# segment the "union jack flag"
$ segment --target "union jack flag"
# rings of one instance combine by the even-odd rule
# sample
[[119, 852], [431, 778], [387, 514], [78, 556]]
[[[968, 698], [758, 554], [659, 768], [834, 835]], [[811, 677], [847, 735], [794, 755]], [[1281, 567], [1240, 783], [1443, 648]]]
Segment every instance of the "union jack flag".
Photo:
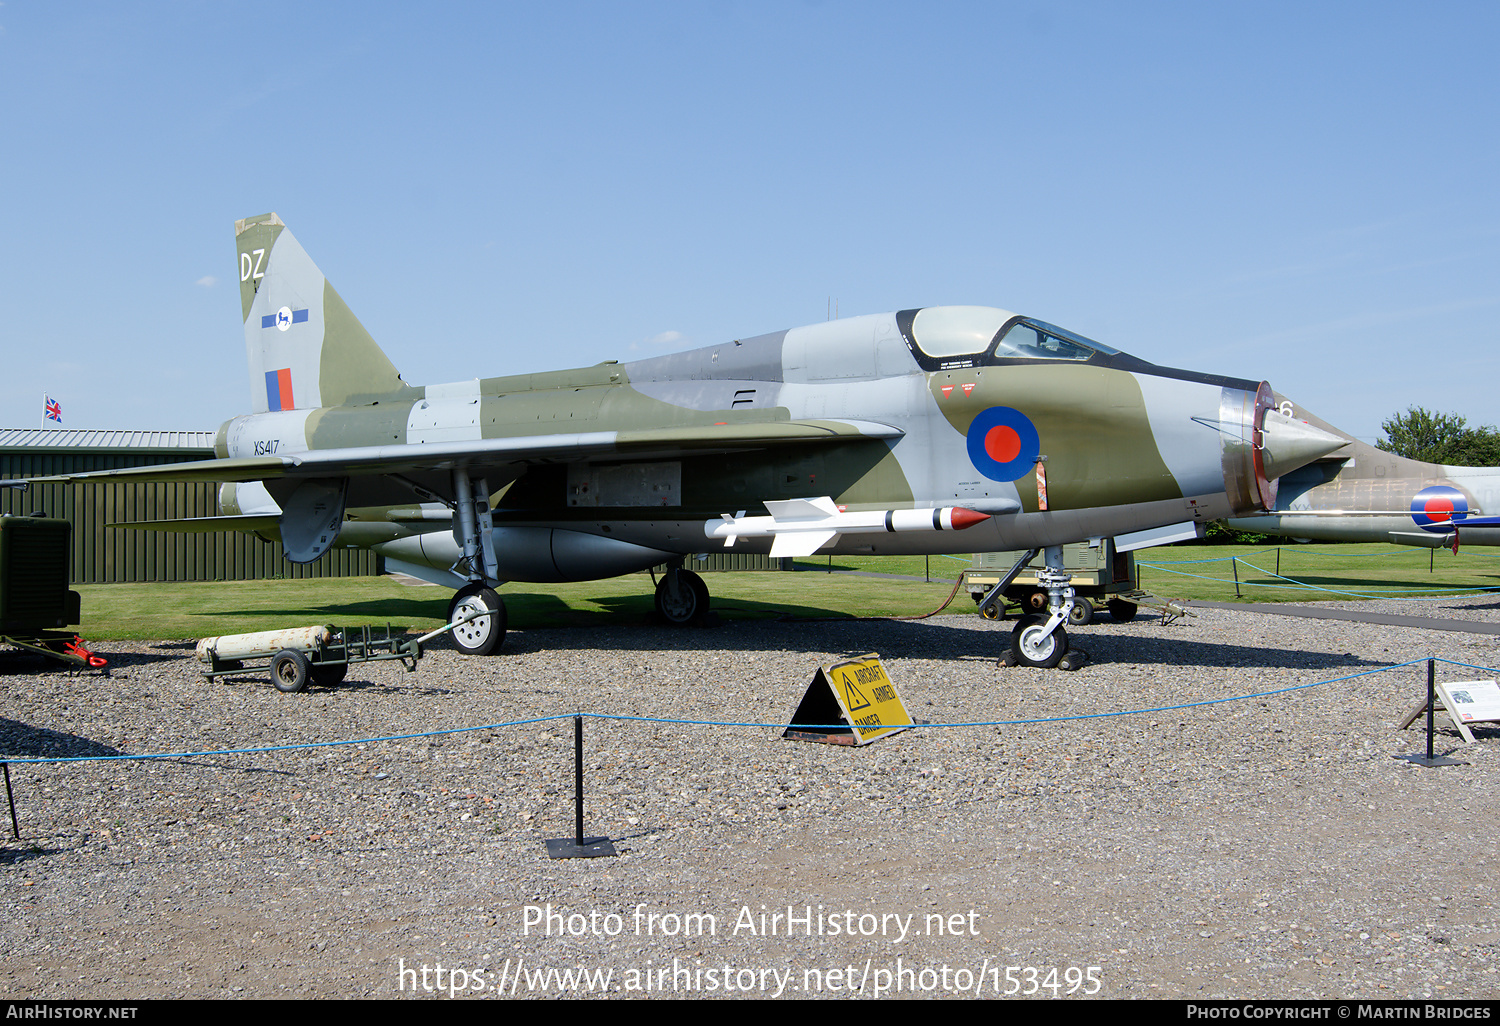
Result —
[[61, 422], [61, 411], [60, 404], [49, 396], [44, 395], [44, 419], [57, 422], [60, 426]]

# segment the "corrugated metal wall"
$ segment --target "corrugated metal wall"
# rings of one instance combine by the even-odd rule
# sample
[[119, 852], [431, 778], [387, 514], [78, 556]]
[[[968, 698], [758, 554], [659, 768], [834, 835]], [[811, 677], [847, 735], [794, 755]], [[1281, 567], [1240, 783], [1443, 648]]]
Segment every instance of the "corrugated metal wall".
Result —
[[685, 568], [698, 572], [707, 572], [753, 570], [791, 570], [791, 560], [783, 557], [773, 558], [768, 555], [742, 552], [734, 553], [709, 552], [705, 561], [690, 557], [684, 564]]
[[[199, 483], [142, 483], [138, 484], [34, 485], [28, 490], [0, 489], [0, 513], [24, 515], [37, 511], [72, 522], [70, 577], [73, 584], [157, 581], [194, 581], [363, 576], [379, 573], [379, 557], [367, 551], [336, 549], [311, 564], [297, 565], [285, 560], [281, 546], [238, 531], [190, 534], [110, 529], [108, 523], [216, 515], [216, 485]], [[0, 480], [84, 471], [187, 461], [212, 457], [211, 451], [36, 451], [0, 449]]]

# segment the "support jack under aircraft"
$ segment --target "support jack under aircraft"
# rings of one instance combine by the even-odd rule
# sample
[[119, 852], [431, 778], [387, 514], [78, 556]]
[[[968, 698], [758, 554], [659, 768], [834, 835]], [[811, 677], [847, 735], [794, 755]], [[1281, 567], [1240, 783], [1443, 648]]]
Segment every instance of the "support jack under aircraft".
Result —
[[[666, 621], [700, 620], [711, 600], [702, 578], [682, 567], [685, 556], [726, 548], [782, 556], [1044, 550], [1048, 610], [1025, 617], [1012, 633], [1012, 651], [1024, 665], [1053, 666], [1069, 651], [1064, 628], [1075, 597], [1062, 563], [1062, 544], [1195, 525], [1275, 507], [1276, 479], [1345, 444], [1346, 439], [1279, 414], [1267, 383], [1159, 367], [1040, 320], [982, 306], [930, 307], [836, 320], [629, 363], [415, 386], [406, 382], [274, 213], [237, 222], [237, 257], [253, 411], [219, 428], [215, 460], [64, 476], [48, 480], [221, 481], [219, 517], [122, 525], [173, 531], [241, 529], [280, 539], [290, 560], [309, 563], [337, 545], [382, 553], [388, 567], [455, 588], [449, 622], [479, 613], [454, 633], [461, 651], [490, 655], [506, 634], [501, 583], [598, 580], [665, 565], [655, 602]], [[546, 339], [501, 339], [497, 348], [539, 345]]]

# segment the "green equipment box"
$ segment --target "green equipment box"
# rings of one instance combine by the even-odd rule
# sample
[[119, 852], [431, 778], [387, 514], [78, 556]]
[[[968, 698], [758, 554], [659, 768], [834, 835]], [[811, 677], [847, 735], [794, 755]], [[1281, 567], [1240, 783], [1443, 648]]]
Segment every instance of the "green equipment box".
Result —
[[80, 622], [80, 596], [68, 588], [71, 523], [67, 520], [36, 517], [0, 516], [0, 635], [22, 638]]
[[[1097, 608], [1106, 607], [1116, 622], [1131, 620], [1137, 611], [1135, 569], [1132, 552], [1117, 553], [1111, 540], [1105, 539], [1095, 547], [1083, 542], [1063, 546], [1064, 567], [1071, 576], [1077, 599], [1069, 621], [1075, 626], [1091, 622]], [[975, 602], [980, 603], [988, 591], [993, 588], [1025, 553], [1021, 551], [976, 553], [970, 569], [965, 572], [965, 586]], [[1031, 568], [1044, 566], [1044, 555], [1039, 552], [1007, 587], [1002, 598], [1005, 604], [1021, 607], [1022, 613], [1043, 612], [1047, 605], [1047, 593], [1040, 588], [1036, 572]], [[1005, 610], [992, 605], [981, 609], [981, 614], [993, 619], [1004, 618]]]

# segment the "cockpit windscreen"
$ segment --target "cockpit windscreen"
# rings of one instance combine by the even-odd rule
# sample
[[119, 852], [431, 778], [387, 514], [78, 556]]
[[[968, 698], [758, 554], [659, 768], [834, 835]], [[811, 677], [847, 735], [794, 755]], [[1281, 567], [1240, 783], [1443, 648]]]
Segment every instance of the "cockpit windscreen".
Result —
[[971, 306], [924, 307], [898, 314], [898, 321], [914, 354], [925, 368], [934, 369], [999, 364], [1017, 360], [1088, 361], [1098, 354], [1119, 355], [1117, 350], [1048, 323], [1024, 317], [996, 308]]

